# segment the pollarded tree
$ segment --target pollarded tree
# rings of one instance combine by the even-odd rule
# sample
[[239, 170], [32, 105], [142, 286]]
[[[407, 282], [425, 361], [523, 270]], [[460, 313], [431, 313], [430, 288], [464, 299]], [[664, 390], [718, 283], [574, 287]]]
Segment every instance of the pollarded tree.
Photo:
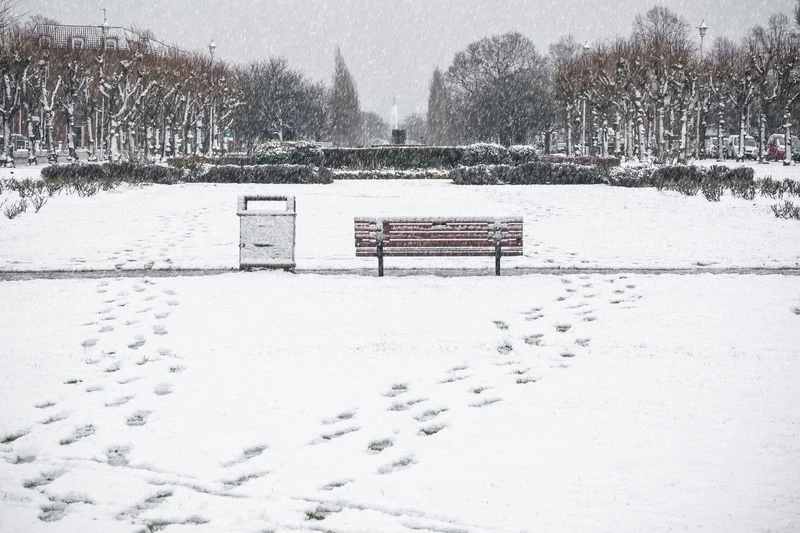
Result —
[[[738, 122], [739, 130], [739, 152], [736, 157], [743, 157], [744, 139], [746, 134], [748, 110], [756, 95], [756, 82], [752, 68], [752, 64], [745, 47], [727, 39], [717, 39], [712, 48], [710, 73], [712, 80], [711, 87], [718, 101], [718, 106], [722, 114], [728, 109]], [[720, 116], [720, 122], [724, 119]]]
[[347, 67], [338, 45], [335, 52], [335, 64], [332, 88], [330, 98], [330, 124], [332, 140], [336, 145], [357, 145], [361, 132], [361, 112], [358, 94], [354, 80]]
[[573, 120], [581, 99], [583, 79], [585, 72], [580, 70], [578, 56], [581, 48], [572, 35], [568, 35], [550, 46], [551, 83], [554, 95], [564, 111], [564, 123], [566, 127], [567, 147], [567, 154], [573, 154]]
[[681, 70], [688, 66], [692, 53], [692, 48], [688, 35], [688, 23], [666, 7], [658, 6], [652, 8], [643, 15], [639, 15], [635, 18], [633, 30], [633, 39], [643, 45], [645, 53], [644, 58], [647, 66], [648, 82], [645, 88], [647, 106], [652, 109], [655, 119], [655, 149], [657, 156], [662, 157], [666, 154], [665, 120], [671, 115], [678, 106], [673, 91], [676, 84], [680, 85]]

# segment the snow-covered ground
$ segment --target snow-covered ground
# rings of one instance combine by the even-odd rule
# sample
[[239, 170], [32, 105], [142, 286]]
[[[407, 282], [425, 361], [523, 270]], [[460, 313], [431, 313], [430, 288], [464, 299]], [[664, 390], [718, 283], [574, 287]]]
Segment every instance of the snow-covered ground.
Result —
[[[410, 532], [628, 531], [795, 532], [800, 523], [800, 277], [777, 275], [674, 275], [592, 274], [465, 277], [332, 275], [234, 272], [207, 277], [135, 277], [0, 282], [0, 519], [0, 532], [259, 532], [263, 531]], [[88, 198], [61, 196], [11, 221], [0, 217], [0, 269], [52, 269], [236, 267], [238, 247], [237, 196], [248, 192], [297, 196], [297, 269], [374, 267], [374, 260], [353, 258], [354, 215], [524, 215], [526, 257], [504, 259], [504, 266], [796, 266], [800, 260], [800, 223], [774, 219], [766, 201], [747, 202], [726, 197], [718, 204], [657, 191], [590, 187], [459, 187], [443, 182], [339, 182], [326, 186], [189, 186], [125, 188]], [[491, 258], [387, 261], [387, 266], [491, 267]]]
[[[710, 203], [700, 195], [693, 197], [650, 189], [627, 189], [602, 186], [455, 186], [447, 180], [338, 181], [330, 185], [192, 185], [125, 187], [88, 198], [62, 195], [50, 199], [38, 214], [30, 210], [11, 221], [0, 216], [0, 270], [226, 268], [238, 268], [239, 219], [236, 215], [237, 197], [242, 194], [294, 195], [297, 200], [297, 269], [343, 269], [375, 267], [375, 260], [354, 257], [353, 216], [471, 216], [500, 216], [519, 215], [524, 216], [525, 256], [503, 260], [503, 268], [539, 267], [684, 268], [699, 266], [726, 267], [797, 267], [800, 263], [800, 223], [775, 218], [769, 207], [777, 201], [760, 197], [750, 202], [726, 196], [718, 203]], [[386, 261], [387, 269], [412, 266], [443, 267], [463, 265], [491, 269], [492, 259], [482, 258], [454, 262], [452, 258], [437, 259], [391, 258]], [[761, 169], [798, 173], [797, 167], [746, 163]]]
[[215, 277], [7, 282], [1, 284], [3, 343], [0, 425], [4, 437], [23, 435], [0, 446], [0, 531], [149, 531], [171, 523], [167, 531], [600, 531], [797, 531], [800, 526], [800, 352], [800, 278], [779, 276], [539, 276], [448, 278], [291, 275], [286, 273], [233, 273]]

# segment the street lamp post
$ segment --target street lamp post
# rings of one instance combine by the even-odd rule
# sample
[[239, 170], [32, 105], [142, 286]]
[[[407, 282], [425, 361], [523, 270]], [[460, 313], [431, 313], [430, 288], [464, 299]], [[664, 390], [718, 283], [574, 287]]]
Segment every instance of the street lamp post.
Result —
[[784, 116], [785, 122], [783, 126], [785, 129], [784, 145], [785, 149], [784, 152], [785, 152], [783, 165], [788, 167], [791, 163], [792, 159], [792, 144], [791, 129], [792, 125], [790, 122], [791, 115], [788, 111]]
[[[587, 155], [586, 136], [586, 102], [587, 98], [584, 90], [582, 97], [581, 124], [581, 155]], [[583, 51], [584, 57], [591, 48], [587, 40], [583, 47]]]
[[[701, 134], [701, 100], [698, 88], [697, 101], [697, 122], [696, 126], [697, 136], [696, 155], [696, 159], [700, 160]], [[698, 27], [700, 38], [700, 59], [702, 62], [703, 56], [703, 48], [704, 38], [708, 29], [703, 19]]]
[[212, 97], [209, 112], [209, 130], [208, 134], [209, 140], [208, 157], [213, 156], [214, 134], [214, 122], [213, 83], [214, 76], [213, 69], [213, 63], [216, 46], [212, 38], [212, 40], [208, 46], [211, 59], [211, 69]]

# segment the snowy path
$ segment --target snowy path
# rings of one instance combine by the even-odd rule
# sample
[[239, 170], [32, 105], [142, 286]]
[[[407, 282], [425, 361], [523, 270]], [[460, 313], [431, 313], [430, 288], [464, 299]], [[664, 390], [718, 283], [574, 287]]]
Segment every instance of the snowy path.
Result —
[[24, 281], [0, 283], [0, 299], [15, 303], [0, 310], [2, 323], [15, 325], [3, 333], [0, 427], [0, 531], [371, 531], [496, 532], [558, 530], [632, 530], [791, 531], [800, 526], [799, 493], [800, 363], [800, 278], [781, 276], [578, 275], [450, 278], [428, 277], [293, 276], [283, 273], [236, 273], [210, 277]]

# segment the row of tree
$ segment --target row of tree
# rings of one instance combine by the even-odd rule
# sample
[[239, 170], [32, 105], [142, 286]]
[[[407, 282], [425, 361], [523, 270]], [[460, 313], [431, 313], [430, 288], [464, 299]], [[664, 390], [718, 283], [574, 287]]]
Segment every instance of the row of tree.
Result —
[[[266, 139], [332, 140], [339, 144], [356, 144], [361, 137], [362, 116], [355, 83], [346, 66], [340, 50], [336, 49], [334, 78], [331, 86], [309, 80], [302, 72], [291, 68], [284, 58], [271, 58], [246, 65], [232, 65], [204, 54], [188, 52], [147, 39], [130, 41], [115, 51], [104, 47], [76, 49], [54, 45], [44, 46], [36, 24], [57, 22], [39, 17], [21, 25], [0, 8], [0, 121], [3, 140], [12, 139], [12, 130], [23, 135], [30, 144], [52, 153], [62, 138], [73, 158], [79, 145], [88, 146], [91, 154], [114, 159], [214, 153], [228, 149], [235, 133], [237, 146], [249, 146]], [[4, 142], [5, 154], [13, 151], [13, 142]]]
[[[706, 52], [696, 45], [686, 21], [664, 7], [656, 7], [635, 18], [632, 35], [587, 46], [568, 36], [553, 44], [545, 56], [520, 32], [483, 38], [456, 54], [447, 70], [436, 69], [431, 80], [427, 116], [410, 115], [401, 127], [409, 130], [407, 138], [439, 145], [491, 141], [507, 144], [544, 142], [547, 151], [554, 136], [565, 138], [568, 152], [688, 157], [703, 148], [707, 133], [757, 133], [761, 139], [790, 122], [800, 120], [800, 4], [798, 0], [794, 23], [784, 14], [773, 14], [766, 27], [755, 26], [738, 42], [717, 38]], [[48, 20], [18, 24], [6, 7], [12, 0], [0, 0], [0, 120], [4, 139], [9, 139], [13, 129], [52, 153], [57, 138], [64, 139], [72, 155], [80, 143], [101, 157], [159, 157], [224, 151], [233, 145], [247, 147], [266, 139], [331, 141], [339, 145], [361, 145], [389, 136], [389, 126], [375, 113], [361, 111], [356, 84], [337, 48], [331, 84], [311, 80], [282, 58], [270, 58], [245, 65], [233, 65], [203, 54], [155, 45], [152, 39], [133, 42], [123, 50], [43, 48], [34, 25]]]
[[797, 2], [794, 25], [786, 14], [772, 14], [766, 27], [755, 26], [738, 42], [717, 38], [707, 52], [696, 45], [687, 22], [665, 7], [656, 7], [636, 17], [631, 35], [588, 46], [568, 35], [550, 47], [548, 56], [540, 55], [532, 43], [518, 32], [482, 39], [457, 54], [447, 71], [435, 70], [430, 85], [427, 119], [428, 141], [437, 144], [461, 143], [476, 140], [494, 140], [505, 144], [527, 142], [543, 137], [549, 142], [553, 133], [563, 132], [569, 152], [644, 154], [685, 159], [703, 150], [707, 133], [722, 137], [730, 130], [741, 136], [754, 132], [763, 142], [766, 134], [784, 131], [784, 123], [798, 121], [798, 99], [800, 91], [800, 0]]

